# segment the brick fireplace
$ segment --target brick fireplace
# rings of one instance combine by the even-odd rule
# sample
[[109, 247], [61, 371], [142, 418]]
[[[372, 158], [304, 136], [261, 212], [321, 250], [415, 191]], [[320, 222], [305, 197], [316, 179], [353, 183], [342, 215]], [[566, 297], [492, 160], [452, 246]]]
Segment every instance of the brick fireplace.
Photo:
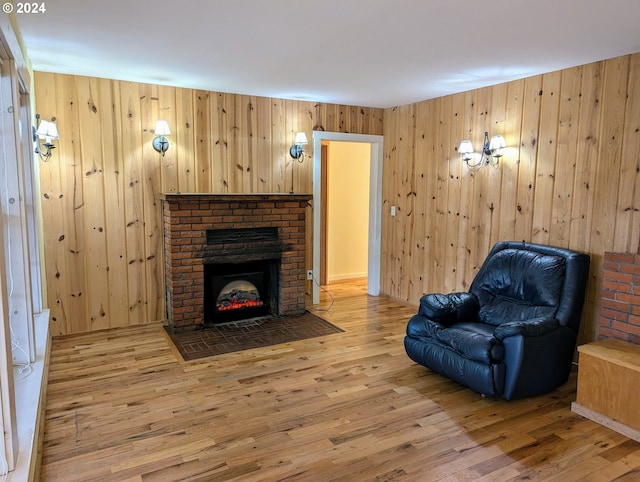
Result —
[[[313, 196], [305, 194], [160, 194], [163, 214], [167, 319], [172, 329], [186, 331], [201, 328], [208, 324], [268, 313], [280, 316], [299, 315], [305, 311], [306, 249], [306, 209]], [[241, 298], [243, 308], [231, 315], [227, 309], [240, 301], [217, 302], [215, 298], [219, 297], [227, 280], [235, 280], [227, 284], [234, 286], [252, 285], [261, 292], [262, 299], [248, 289]]]

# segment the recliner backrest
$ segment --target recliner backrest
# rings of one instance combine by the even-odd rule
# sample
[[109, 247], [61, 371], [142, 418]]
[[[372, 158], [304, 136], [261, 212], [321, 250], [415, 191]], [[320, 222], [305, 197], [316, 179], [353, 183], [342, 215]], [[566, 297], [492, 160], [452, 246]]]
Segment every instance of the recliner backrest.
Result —
[[[519, 243], [515, 246], [501, 246], [502, 249], [495, 249], [503, 243], [498, 243], [491, 252], [476, 276], [469, 290], [478, 298], [480, 306], [479, 317], [480, 321], [494, 325], [499, 325], [506, 322], [525, 320], [543, 317], [556, 317], [565, 286], [566, 268], [565, 257], [559, 254], [543, 253], [528, 248], [526, 243]], [[559, 320], [563, 325], [569, 320]]]

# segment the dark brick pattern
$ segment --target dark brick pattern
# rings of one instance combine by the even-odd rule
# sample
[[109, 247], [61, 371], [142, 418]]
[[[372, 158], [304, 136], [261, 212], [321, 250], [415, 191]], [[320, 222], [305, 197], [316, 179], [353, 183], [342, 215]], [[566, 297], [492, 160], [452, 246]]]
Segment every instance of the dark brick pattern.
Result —
[[[249, 261], [281, 257], [279, 276], [279, 299], [276, 316], [301, 315], [305, 310], [305, 292], [306, 210], [312, 195], [298, 194], [162, 194], [164, 241], [167, 318], [172, 329], [191, 330], [202, 326], [204, 322], [204, 263]], [[256, 228], [277, 227], [279, 239], [246, 244], [236, 243], [217, 245], [207, 245], [206, 230]]]

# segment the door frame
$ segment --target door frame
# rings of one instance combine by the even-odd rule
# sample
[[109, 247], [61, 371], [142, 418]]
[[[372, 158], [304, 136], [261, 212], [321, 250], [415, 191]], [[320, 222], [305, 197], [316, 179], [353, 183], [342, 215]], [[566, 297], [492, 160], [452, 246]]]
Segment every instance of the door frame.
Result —
[[[319, 131], [313, 131], [313, 270], [316, 280], [320, 273], [321, 233], [321, 210], [323, 205], [321, 194], [322, 164], [321, 160], [322, 140], [370, 143], [369, 214], [368, 247], [368, 282], [367, 291], [369, 295], [376, 296], [380, 295], [380, 281], [382, 194], [383, 150], [383, 136], [377, 135], [354, 134]], [[312, 304], [319, 304], [320, 287], [315, 281], [312, 285]]]

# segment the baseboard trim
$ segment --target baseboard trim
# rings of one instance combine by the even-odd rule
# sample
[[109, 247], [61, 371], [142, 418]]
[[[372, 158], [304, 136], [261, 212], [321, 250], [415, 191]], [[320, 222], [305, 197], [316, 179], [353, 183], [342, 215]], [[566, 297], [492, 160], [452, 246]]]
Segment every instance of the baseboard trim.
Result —
[[640, 442], [640, 431], [619, 422], [611, 418], [584, 406], [574, 401], [571, 406], [571, 411], [619, 433], [633, 440]]

